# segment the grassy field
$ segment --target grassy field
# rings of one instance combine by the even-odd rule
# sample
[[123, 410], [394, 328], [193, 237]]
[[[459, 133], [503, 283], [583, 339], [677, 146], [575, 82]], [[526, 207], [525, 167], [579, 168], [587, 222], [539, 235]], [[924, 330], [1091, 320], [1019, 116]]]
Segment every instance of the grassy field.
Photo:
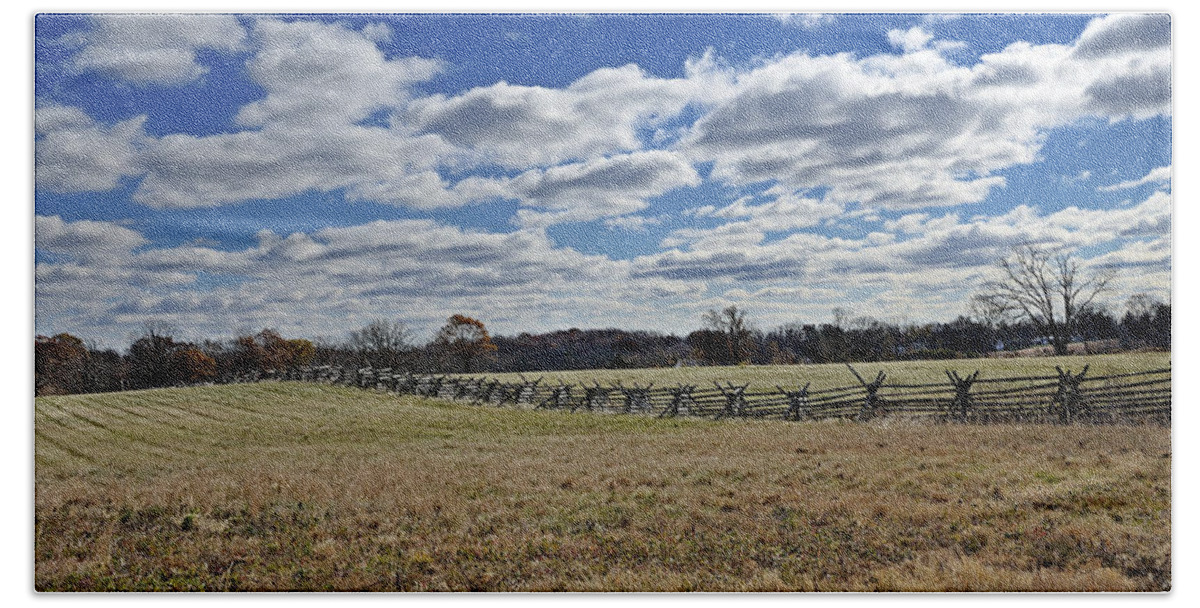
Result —
[[[979, 369], [981, 378], [1055, 375], [1055, 365], [1078, 373], [1087, 364], [1089, 377], [1170, 367], [1170, 352], [1142, 352], [1140, 353], [1051, 357], [902, 361], [852, 364], [867, 381], [873, 380], [878, 371], [886, 372], [889, 383], [915, 383], [946, 382], [945, 369], [969, 374]], [[627, 384], [636, 382], [643, 385], [652, 382], [657, 386], [674, 386], [681, 383], [711, 387], [712, 382], [750, 383], [752, 388], [792, 387], [810, 382], [813, 390], [854, 385], [858, 382], [843, 363], [831, 364], [756, 366], [591, 370], [555, 372], [530, 372], [523, 375], [530, 380], [542, 378], [544, 383], [613, 383], [619, 380]], [[488, 374], [503, 381], [519, 381], [519, 374]]]
[[464, 406], [338, 387], [275, 383], [41, 398], [35, 403], [35, 586], [41, 590], [1162, 590], [1171, 585], [1171, 430], [1160, 427], [957, 426], [666, 419]]

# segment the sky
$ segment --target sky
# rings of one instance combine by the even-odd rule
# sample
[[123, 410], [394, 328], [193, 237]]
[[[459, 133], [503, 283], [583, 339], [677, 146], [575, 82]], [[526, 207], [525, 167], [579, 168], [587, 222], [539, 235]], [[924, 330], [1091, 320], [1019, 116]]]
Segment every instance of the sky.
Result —
[[969, 312], [968, 297], [1014, 247], [1027, 243], [1076, 255], [1090, 272], [1115, 273], [1103, 303], [1119, 315], [1132, 293], [1171, 299], [1172, 167], [1171, 19], [1163, 14], [457, 15], [39, 15], [34, 23], [35, 332], [66, 332], [120, 348], [149, 321], [171, 324], [182, 338], [228, 337], [271, 327], [290, 337], [337, 339], [375, 319], [403, 320], [423, 341], [452, 313], [474, 315], [497, 334], [605, 327], [685, 333], [699, 327], [705, 310], [738, 304], [762, 330], [790, 322], [829, 322], [834, 307], [896, 323], [948, 320]]

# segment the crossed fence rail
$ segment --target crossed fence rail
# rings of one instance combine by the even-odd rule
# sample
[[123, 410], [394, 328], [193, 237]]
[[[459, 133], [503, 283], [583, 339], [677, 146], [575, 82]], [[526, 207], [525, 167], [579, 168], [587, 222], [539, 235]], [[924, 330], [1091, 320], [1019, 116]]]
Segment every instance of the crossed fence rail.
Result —
[[723, 418], [774, 418], [792, 421], [838, 419], [865, 421], [882, 417], [899, 417], [963, 423], [1086, 423], [1097, 424], [1142, 423], [1171, 424], [1171, 369], [1167, 368], [1103, 376], [1087, 376], [1088, 365], [1077, 373], [1055, 366], [1056, 375], [982, 378], [979, 371], [963, 376], [956, 371], [946, 370], [947, 381], [916, 384], [890, 383], [882, 370], [870, 382], [847, 364], [857, 383], [844, 386], [809, 390], [811, 385], [751, 389], [750, 384], [714, 383], [712, 387], [689, 384], [670, 386], [639, 385], [542, 383], [542, 378], [508, 382], [481, 376], [416, 375], [387, 368], [379, 369], [324, 366], [262, 372], [230, 379], [239, 382], [272, 379], [336, 384], [475, 404], [592, 412]]

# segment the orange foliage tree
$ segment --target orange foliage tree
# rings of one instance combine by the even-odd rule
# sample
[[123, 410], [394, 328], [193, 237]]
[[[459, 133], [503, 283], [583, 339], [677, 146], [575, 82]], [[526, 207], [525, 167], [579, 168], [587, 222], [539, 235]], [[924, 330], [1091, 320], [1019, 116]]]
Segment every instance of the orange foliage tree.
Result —
[[457, 361], [462, 372], [468, 373], [472, 371], [474, 361], [494, 353], [497, 349], [483, 323], [476, 319], [460, 314], [456, 314], [450, 317], [435, 337], [434, 344], [440, 352]]
[[172, 353], [172, 365], [175, 379], [181, 383], [190, 384], [209, 381], [217, 376], [217, 365], [215, 360], [210, 356], [194, 346], [190, 345], [183, 345]]
[[258, 369], [263, 371], [272, 370], [285, 370], [291, 367], [309, 365], [316, 355], [316, 349], [311, 341], [304, 339], [285, 339], [273, 329], [265, 329], [254, 335], [237, 337], [236, 342], [236, 365], [243, 371]]

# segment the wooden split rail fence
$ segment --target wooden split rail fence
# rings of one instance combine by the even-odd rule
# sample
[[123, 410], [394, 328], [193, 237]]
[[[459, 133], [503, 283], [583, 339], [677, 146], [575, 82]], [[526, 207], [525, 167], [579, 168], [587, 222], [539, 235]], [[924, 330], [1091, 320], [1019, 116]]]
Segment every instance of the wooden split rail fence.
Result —
[[1104, 376], [1088, 376], [1088, 365], [1076, 373], [1056, 367], [1056, 375], [994, 378], [981, 378], [978, 370], [966, 376], [947, 369], [947, 381], [916, 384], [889, 383], [881, 370], [870, 382], [847, 364], [857, 383], [833, 388], [810, 389], [811, 385], [752, 390], [749, 384], [713, 383], [712, 387], [689, 384], [663, 386], [581, 384], [543, 383], [541, 378], [510, 383], [484, 377], [418, 375], [386, 369], [346, 369], [329, 366], [298, 368], [231, 379], [244, 382], [270, 379], [329, 383], [475, 404], [593, 412], [724, 418], [773, 418], [794, 421], [836, 419], [864, 421], [882, 417], [922, 418], [942, 422], [979, 423], [1021, 422], [1038, 423], [1152, 423], [1171, 424], [1171, 368]]

